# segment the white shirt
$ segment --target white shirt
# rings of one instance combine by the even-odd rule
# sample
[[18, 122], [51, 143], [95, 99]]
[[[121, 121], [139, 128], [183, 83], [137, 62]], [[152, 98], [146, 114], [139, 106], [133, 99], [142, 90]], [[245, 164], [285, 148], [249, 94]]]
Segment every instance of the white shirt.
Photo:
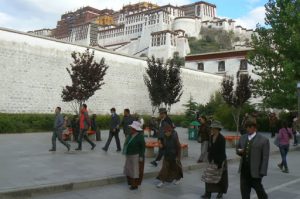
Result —
[[248, 135], [248, 140], [250, 141], [256, 136], [256, 132], [252, 133], [254, 134]]

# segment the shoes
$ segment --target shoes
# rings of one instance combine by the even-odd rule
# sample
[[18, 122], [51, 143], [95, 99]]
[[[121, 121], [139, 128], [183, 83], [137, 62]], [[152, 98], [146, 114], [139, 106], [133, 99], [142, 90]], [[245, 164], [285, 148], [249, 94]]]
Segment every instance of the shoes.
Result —
[[299, 144], [293, 144], [293, 146], [297, 146]]
[[276, 165], [282, 170], [283, 169], [283, 165], [281, 164]]
[[50, 152], [55, 152], [56, 150], [57, 149], [53, 149], [53, 148], [48, 151]]
[[175, 180], [174, 179], [173, 184], [176, 185], [180, 184], [180, 180]]
[[202, 160], [198, 160], [197, 163], [202, 163], [203, 161]]
[[95, 145], [94, 143], [91, 149], [92, 150], [94, 150], [95, 146], [96, 148], [96, 143]]
[[79, 148], [74, 149], [77, 151], [81, 151], [83, 149]]
[[67, 146], [68, 153], [70, 151], [71, 145], [69, 143]]
[[223, 193], [218, 193], [217, 197], [215, 198], [218, 199], [222, 199], [223, 197]]
[[129, 190], [130, 188], [130, 190], [134, 190], [138, 189], [138, 186], [130, 186]]
[[157, 161], [151, 161], [153, 162], [149, 162], [154, 166], [157, 167], [158, 166], [156, 162]]
[[200, 197], [203, 199], [211, 199], [211, 193], [206, 193]]
[[289, 170], [287, 169], [283, 169], [282, 172], [285, 173], [289, 173]]
[[103, 147], [102, 149], [103, 151], [107, 152], [107, 149]]
[[117, 149], [116, 152], [120, 152], [121, 150], [122, 149]]
[[156, 185], [157, 188], [161, 188], [164, 184], [165, 183], [161, 182]]

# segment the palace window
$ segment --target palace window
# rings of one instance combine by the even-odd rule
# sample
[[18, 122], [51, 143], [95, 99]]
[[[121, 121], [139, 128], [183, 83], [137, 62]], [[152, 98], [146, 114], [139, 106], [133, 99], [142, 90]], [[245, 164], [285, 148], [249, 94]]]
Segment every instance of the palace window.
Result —
[[240, 60], [240, 70], [247, 70], [248, 68], [248, 63], [246, 59], [242, 59], [244, 60]]
[[218, 66], [218, 72], [224, 72], [225, 70], [225, 61], [219, 61]]
[[197, 69], [201, 71], [204, 71], [204, 63], [200, 62], [202, 63], [198, 63], [197, 65]]

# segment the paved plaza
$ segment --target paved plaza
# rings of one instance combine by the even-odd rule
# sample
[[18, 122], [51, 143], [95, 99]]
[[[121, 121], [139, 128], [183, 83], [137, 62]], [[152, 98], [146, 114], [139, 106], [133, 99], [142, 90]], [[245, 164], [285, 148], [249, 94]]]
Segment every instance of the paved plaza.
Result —
[[[121, 183], [113, 185], [62, 193], [43, 196], [34, 197], [34, 199], [87, 199], [104, 198], [117, 199], [121, 198], [126, 199], [151, 199], [155, 198], [170, 199], [199, 199], [204, 192], [205, 187], [204, 183], [200, 180], [203, 169], [186, 172], [184, 173], [184, 177], [180, 185], [169, 184], [159, 189], [155, 187], [156, 180], [152, 178], [144, 180], [142, 185], [137, 191], [130, 191], [125, 183]], [[280, 159], [279, 154], [271, 156], [269, 168], [268, 172], [268, 176], [263, 179], [263, 183], [265, 187], [270, 199], [300, 199], [300, 179], [299, 160], [300, 150], [296, 150], [288, 154], [288, 162], [290, 169], [290, 173], [288, 174], [282, 173], [276, 166]], [[229, 186], [228, 193], [224, 195], [224, 199], [240, 199], [239, 176], [237, 173], [238, 167], [238, 162], [229, 164]], [[253, 189], [252, 192], [252, 199], [256, 199], [257, 197]], [[217, 197], [214, 194], [212, 198]]]
[[[76, 142], [71, 142], [72, 148], [70, 152], [67, 152], [66, 148], [57, 142], [57, 151], [53, 153], [47, 151], [51, 146], [51, 133], [10, 134], [0, 135], [0, 169], [0, 195], [7, 192], [13, 192], [21, 190], [34, 190], [37, 188], [48, 188], [48, 192], [52, 192], [70, 190], [75, 190], [90, 187], [97, 187], [109, 184], [114, 184], [123, 181], [123, 168], [125, 157], [120, 153], [116, 152], [116, 146], [113, 140], [107, 153], [101, 150], [105, 143], [109, 132], [102, 130], [102, 137], [103, 141], [96, 142], [97, 146], [94, 151], [90, 151], [90, 145], [84, 141], [83, 146], [83, 151], [73, 151], [77, 146]], [[183, 158], [182, 163], [188, 173], [184, 174], [193, 178], [194, 174], [200, 172], [193, 169], [199, 169], [205, 165], [196, 163], [200, 153], [200, 144], [195, 141], [188, 140], [187, 129], [177, 128], [181, 143], [187, 143], [189, 146], [189, 157]], [[150, 165], [151, 158], [147, 158], [145, 166], [145, 177], [153, 180], [147, 181], [145, 187], [147, 187], [147, 182], [154, 183], [153, 178], [159, 170], [160, 166], [156, 168]], [[227, 148], [227, 153], [228, 159], [237, 159], [234, 148]], [[273, 152], [278, 150], [272, 143], [270, 148]], [[124, 136], [120, 133], [121, 142], [124, 142]], [[224, 132], [225, 136], [234, 133]], [[113, 185], [117, 187], [123, 185]], [[234, 168], [231, 173], [234, 174]], [[263, 135], [269, 136], [268, 133]], [[145, 138], [148, 140], [153, 138]], [[231, 186], [239, 186], [237, 184]]]

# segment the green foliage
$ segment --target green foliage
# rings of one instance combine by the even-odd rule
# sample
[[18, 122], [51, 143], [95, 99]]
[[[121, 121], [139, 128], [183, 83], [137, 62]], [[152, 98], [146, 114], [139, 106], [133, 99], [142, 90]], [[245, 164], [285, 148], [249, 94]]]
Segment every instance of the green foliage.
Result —
[[240, 116], [242, 109], [244, 105], [249, 99], [251, 96], [252, 92], [250, 86], [251, 81], [251, 77], [248, 75], [240, 75], [237, 72], [236, 85], [234, 90], [234, 78], [232, 77], [224, 77], [224, 78], [221, 85], [222, 86], [221, 93], [222, 96], [227, 105], [231, 107], [232, 115], [236, 125], [236, 131], [238, 134], [240, 122]]
[[157, 59], [153, 56], [147, 59], [147, 63], [148, 67], [144, 76], [144, 82], [148, 89], [149, 97], [151, 102], [153, 115], [157, 109], [163, 105], [167, 108], [170, 113], [172, 105], [180, 101], [180, 99], [183, 93], [182, 88], [183, 87], [181, 77], [181, 73], [180, 68], [183, 66], [184, 62], [182, 58], [180, 58], [177, 52], [175, 52], [172, 59], [169, 59], [165, 64], [162, 59]]
[[201, 40], [202, 39], [198, 40], [196, 38], [192, 37], [188, 39], [189, 44], [191, 52], [190, 54], [197, 54], [202, 53], [215, 52], [220, 51], [220, 45], [213, 41]]
[[209, 102], [206, 104], [205, 105], [199, 104], [198, 108], [198, 112], [202, 115], [204, 115], [212, 117], [214, 116], [216, 111], [219, 107], [223, 107], [225, 104], [225, 103], [220, 93], [218, 92], [215, 93], [215, 94], [211, 96]]
[[189, 121], [190, 122], [194, 120], [195, 120], [197, 111], [198, 111], [198, 102], [197, 104], [194, 100], [193, 102], [193, 98], [191, 95], [190, 98], [186, 104], [184, 104], [182, 105], [186, 108], [185, 115], [185, 120]]
[[269, 0], [265, 6], [266, 10], [266, 28], [258, 25], [256, 29], [257, 34], [253, 34], [251, 46], [255, 49], [249, 55], [249, 62], [255, 66], [254, 72], [262, 78], [254, 82], [254, 89], [255, 95], [263, 97], [263, 102], [266, 107], [277, 108], [281, 109], [285, 108], [291, 110], [296, 109], [297, 102], [296, 93], [296, 82], [300, 80], [300, 72], [299, 68], [300, 64], [300, 58], [299, 54], [300, 50], [300, 14], [299, 10], [300, 6], [300, 1], [282, 0]]
[[0, 113], [0, 133], [18, 133], [33, 132], [48, 131], [52, 130], [53, 126], [54, 118], [54, 114], [8, 114]]
[[233, 42], [236, 41], [240, 41], [240, 38], [237, 36], [231, 31], [229, 32], [224, 30], [208, 28], [202, 28], [200, 34], [202, 38], [203, 39], [197, 40], [196, 38], [192, 37], [188, 39], [191, 51], [191, 54], [195, 54], [213, 52], [228, 50], [231, 50], [233, 47]]
[[65, 86], [62, 91], [61, 98], [62, 96], [63, 101], [67, 102], [71, 102], [75, 113], [78, 114], [79, 106], [86, 101], [92, 96], [93, 96], [96, 91], [101, 89], [104, 84], [104, 77], [109, 66], [105, 64], [104, 58], [103, 57], [99, 63], [94, 60], [94, 50], [91, 54], [88, 48], [84, 53], [74, 52], [73, 51], [71, 55], [73, 59], [73, 63], [71, 65], [71, 69], [67, 68], [66, 69], [71, 78], [72, 84], [71, 86]]

